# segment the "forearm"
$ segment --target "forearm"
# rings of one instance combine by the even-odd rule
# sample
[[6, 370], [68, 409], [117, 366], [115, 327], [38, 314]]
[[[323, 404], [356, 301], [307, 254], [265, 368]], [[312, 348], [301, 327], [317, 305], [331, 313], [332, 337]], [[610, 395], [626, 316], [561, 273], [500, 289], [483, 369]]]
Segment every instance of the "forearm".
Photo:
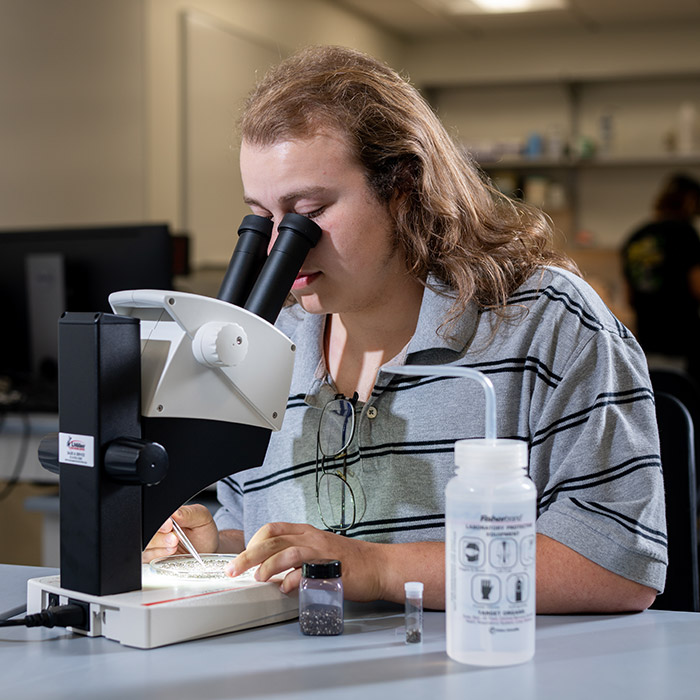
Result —
[[[568, 547], [543, 535], [537, 535], [536, 577], [537, 612], [543, 614], [591, 612], [602, 613], [639, 611], [647, 608], [654, 600], [656, 593], [653, 589], [615, 574], [592, 562]], [[416, 580], [424, 583], [424, 604], [426, 608], [442, 610], [445, 606], [445, 565], [444, 542], [421, 542], [416, 543], [371, 545], [375, 548], [374, 556], [379, 572], [380, 589], [378, 598], [401, 603], [405, 599], [403, 586], [406, 581]]]
[[544, 535], [537, 535], [536, 590], [538, 614], [591, 613], [604, 613], [642, 611], [652, 604], [657, 592], [653, 589], [615, 574], [591, 561], [564, 545]]
[[404, 583], [408, 581], [419, 581], [424, 583], [424, 606], [430, 609], [443, 610], [445, 606], [445, 548], [443, 542], [419, 542], [415, 543], [387, 544], [376, 544], [377, 565], [379, 569], [380, 592], [378, 598], [389, 601], [402, 603], [404, 599]]

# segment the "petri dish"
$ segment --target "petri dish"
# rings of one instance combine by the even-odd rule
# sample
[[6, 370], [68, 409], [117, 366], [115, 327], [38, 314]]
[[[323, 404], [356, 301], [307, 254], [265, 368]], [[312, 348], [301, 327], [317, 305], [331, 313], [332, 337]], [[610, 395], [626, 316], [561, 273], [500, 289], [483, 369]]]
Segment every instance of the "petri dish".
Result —
[[[203, 561], [204, 567], [190, 554], [172, 555], [155, 559], [150, 562], [150, 569], [157, 574], [185, 580], [192, 580], [231, 579], [224, 571], [225, 566], [235, 558], [237, 554], [200, 554]], [[240, 576], [237, 580], [247, 576], [248, 572]]]

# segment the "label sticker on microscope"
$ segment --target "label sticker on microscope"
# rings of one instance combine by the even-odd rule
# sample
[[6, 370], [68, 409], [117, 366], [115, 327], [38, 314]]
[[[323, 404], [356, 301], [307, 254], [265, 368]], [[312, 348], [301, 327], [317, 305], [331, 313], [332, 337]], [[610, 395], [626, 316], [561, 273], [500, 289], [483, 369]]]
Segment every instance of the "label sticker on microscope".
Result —
[[89, 467], [94, 467], [94, 437], [89, 435], [82, 435], [71, 433], [59, 433], [59, 462]]

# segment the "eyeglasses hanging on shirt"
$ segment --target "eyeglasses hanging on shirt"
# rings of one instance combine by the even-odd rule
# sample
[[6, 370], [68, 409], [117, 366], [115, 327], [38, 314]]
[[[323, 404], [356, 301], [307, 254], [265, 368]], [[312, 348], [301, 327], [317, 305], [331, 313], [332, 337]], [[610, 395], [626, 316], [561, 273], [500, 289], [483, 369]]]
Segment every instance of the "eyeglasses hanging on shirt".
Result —
[[316, 469], [316, 498], [319, 515], [324, 526], [335, 533], [344, 533], [355, 525], [357, 517], [357, 507], [355, 495], [348, 481], [348, 448], [352, 442], [355, 432], [355, 409], [359, 394], [355, 393], [351, 400], [340, 394], [326, 404], [321, 415], [317, 436]]

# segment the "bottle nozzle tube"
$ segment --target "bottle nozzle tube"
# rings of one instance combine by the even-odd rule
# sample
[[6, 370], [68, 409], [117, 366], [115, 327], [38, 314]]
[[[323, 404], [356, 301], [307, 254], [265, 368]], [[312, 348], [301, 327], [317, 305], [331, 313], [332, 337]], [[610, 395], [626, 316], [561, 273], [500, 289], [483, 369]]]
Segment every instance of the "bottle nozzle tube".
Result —
[[478, 381], [484, 390], [485, 398], [485, 439], [494, 442], [497, 436], [496, 429], [496, 399], [493, 384], [489, 378], [479, 371], [464, 367], [417, 365], [406, 365], [404, 366], [394, 366], [383, 368], [384, 371], [396, 374], [415, 376], [465, 377]]
[[271, 239], [273, 224], [271, 220], [261, 216], [251, 214], [244, 217], [238, 230], [238, 239], [220, 289], [217, 296], [218, 299], [239, 306], [243, 304], [248, 296], [266, 260], [269, 243]]
[[245, 303], [244, 308], [270, 322], [274, 323], [301, 268], [309, 250], [316, 245], [321, 235], [321, 228], [308, 218], [294, 213], [289, 213], [284, 216], [278, 227], [278, 236], [251, 292]]

